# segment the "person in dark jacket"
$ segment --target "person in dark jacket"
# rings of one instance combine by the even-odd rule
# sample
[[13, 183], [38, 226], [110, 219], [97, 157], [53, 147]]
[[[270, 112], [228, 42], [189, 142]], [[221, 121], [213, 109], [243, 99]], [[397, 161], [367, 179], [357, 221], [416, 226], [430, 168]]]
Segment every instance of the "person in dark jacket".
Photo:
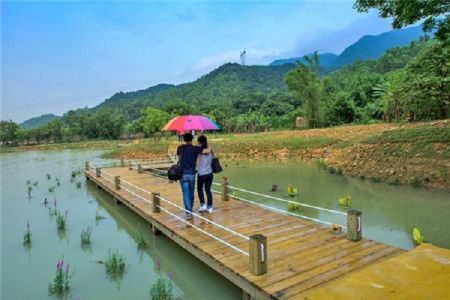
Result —
[[186, 219], [192, 219], [192, 209], [194, 201], [195, 178], [196, 166], [197, 158], [200, 153], [209, 153], [209, 149], [204, 149], [203, 147], [197, 146], [192, 145], [193, 135], [190, 133], [184, 133], [183, 138], [185, 143], [177, 148], [177, 154], [179, 158], [179, 162], [183, 172], [182, 178], [180, 180], [180, 184], [183, 196], [183, 200], [186, 211]]

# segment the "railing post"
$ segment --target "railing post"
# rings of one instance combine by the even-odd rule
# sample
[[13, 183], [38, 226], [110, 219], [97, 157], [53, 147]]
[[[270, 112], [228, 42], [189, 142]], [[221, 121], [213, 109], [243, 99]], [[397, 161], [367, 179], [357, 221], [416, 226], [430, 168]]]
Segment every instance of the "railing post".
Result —
[[130, 161], [128, 165], [128, 170], [130, 170], [131, 172], [132, 168], [132, 162]]
[[120, 182], [121, 184], [120, 180], [120, 176], [115, 176], [114, 179], [116, 191], [117, 190], [121, 189], [120, 188]]
[[120, 161], [121, 167], [124, 167], [125, 165], [124, 157], [123, 159], [121, 156]]
[[88, 171], [89, 171], [90, 166], [89, 168], [89, 162], [85, 162], [85, 170]]
[[224, 201], [228, 201], [229, 199], [229, 191], [227, 177], [222, 177], [221, 190], [221, 200]]
[[253, 274], [257, 276], [262, 275], [267, 273], [267, 241], [266, 237], [260, 234], [256, 234], [251, 236], [250, 235], [249, 244], [249, 271]]
[[96, 177], [101, 177], [101, 170], [98, 166], [96, 169]]
[[140, 164], [138, 164], [138, 171], [139, 175], [141, 173], [143, 173], [142, 165]]
[[160, 193], [157, 192], [153, 193], [152, 191], [152, 213], [160, 213], [160, 197], [159, 199]]
[[357, 210], [349, 210], [347, 213], [347, 239], [351, 241], [360, 241], [362, 238], [362, 212]]

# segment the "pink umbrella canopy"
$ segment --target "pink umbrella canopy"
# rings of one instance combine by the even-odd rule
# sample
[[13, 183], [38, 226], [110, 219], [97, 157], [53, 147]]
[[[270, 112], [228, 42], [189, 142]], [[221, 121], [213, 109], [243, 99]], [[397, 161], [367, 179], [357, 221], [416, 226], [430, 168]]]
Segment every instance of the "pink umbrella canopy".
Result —
[[179, 116], [174, 118], [167, 123], [162, 129], [166, 131], [172, 131], [183, 132], [195, 130], [205, 131], [206, 130], [218, 130], [219, 126], [214, 122], [208, 118], [204, 116], [196, 115], [187, 115], [185, 116]]

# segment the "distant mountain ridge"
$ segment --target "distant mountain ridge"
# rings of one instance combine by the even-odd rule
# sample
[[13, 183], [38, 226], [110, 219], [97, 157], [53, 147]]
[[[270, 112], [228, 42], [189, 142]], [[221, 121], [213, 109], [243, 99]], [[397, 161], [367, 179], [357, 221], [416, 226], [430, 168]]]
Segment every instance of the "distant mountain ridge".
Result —
[[[390, 48], [404, 46], [415, 40], [418, 40], [424, 33], [421, 25], [382, 33], [378, 35], [366, 35], [362, 37], [356, 42], [345, 49], [340, 55], [336, 55], [329, 53], [319, 54], [321, 61], [321, 66], [329, 71], [335, 70], [358, 60], [366, 60], [375, 59], [381, 56]], [[303, 57], [292, 57], [294, 58], [282, 59], [277, 59], [268, 65], [275, 65], [295, 63], [297, 61], [304, 62]]]
[[20, 124], [19, 125], [24, 128], [36, 128], [40, 126], [44, 125], [53, 120], [61, 118], [61, 116], [59, 116], [52, 114], [43, 114], [43, 115], [36, 117], [31, 118], [25, 121]]

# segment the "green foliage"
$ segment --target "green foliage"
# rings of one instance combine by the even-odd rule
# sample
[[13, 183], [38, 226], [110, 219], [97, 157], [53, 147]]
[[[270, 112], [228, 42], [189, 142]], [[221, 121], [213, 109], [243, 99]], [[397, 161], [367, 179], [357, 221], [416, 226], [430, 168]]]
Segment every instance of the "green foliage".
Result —
[[305, 108], [305, 114], [308, 120], [309, 127], [313, 128], [321, 126], [321, 113], [320, 109], [321, 105], [321, 100], [323, 97], [323, 81], [318, 77], [317, 72], [320, 67], [318, 54], [316, 51], [311, 58], [306, 56], [305, 59], [307, 61], [308, 65], [302, 63], [298, 63], [296, 68], [290, 71], [286, 74], [285, 81], [290, 91], [295, 93], [303, 100]]
[[53, 120], [61, 118], [60, 116], [57, 116], [53, 114], [43, 114], [43, 115], [36, 117], [31, 118], [25, 121], [20, 124], [20, 127], [27, 129], [33, 128], [37, 128], [48, 123], [49, 122]]
[[0, 141], [1, 141], [3, 145], [12, 144], [16, 143], [17, 136], [17, 132], [19, 128], [19, 126], [14, 122], [10, 120], [8, 121], [1, 120], [3, 121], [0, 121]]
[[61, 231], [65, 231], [66, 230], [67, 212], [67, 210], [64, 215], [63, 217], [59, 211], [57, 212], [56, 221], [57, 229]]
[[145, 239], [144, 235], [140, 232], [139, 232], [136, 237], [137, 244], [139, 249], [142, 249], [147, 247], [147, 241]]
[[[449, 37], [450, 30], [449, 25], [450, 21], [449, 17], [450, 5], [449, 1], [445, 0], [415, 1], [409, 0], [356, 0], [355, 7], [359, 12], [367, 12], [373, 8], [378, 10], [381, 17], [386, 18], [393, 18], [392, 27], [398, 29], [408, 25], [413, 24], [420, 20], [425, 19], [423, 26], [425, 30], [431, 31], [432, 29], [437, 28], [436, 36], [442, 40], [444, 40]], [[441, 15], [445, 15], [445, 18], [437, 18]]]
[[82, 229], [81, 236], [80, 234], [81, 241], [81, 245], [84, 246], [90, 245], [91, 243], [92, 228], [88, 226], [86, 229]]
[[416, 245], [419, 245], [423, 243], [424, 238], [425, 237], [421, 235], [421, 233], [418, 228], [414, 227], [413, 230], [413, 240]]
[[113, 280], [117, 280], [122, 278], [126, 268], [126, 265], [125, 258], [116, 251], [112, 253], [110, 249], [109, 249], [107, 258], [106, 258], [105, 262], [105, 266], [106, 272], [108, 277]]
[[65, 296], [69, 293], [70, 289], [69, 263], [68, 263], [64, 269], [64, 260], [62, 259], [58, 261], [57, 266], [56, 274], [53, 283], [49, 283], [48, 291], [50, 296], [54, 295], [60, 297]]
[[28, 246], [32, 245], [31, 244], [32, 239], [32, 235], [30, 227], [29, 222], [27, 222], [27, 229], [24, 234], [23, 237], [23, 245]]
[[159, 256], [156, 260], [156, 271], [158, 274], [158, 279], [152, 285], [150, 291], [151, 300], [170, 300], [174, 299], [173, 282], [172, 283], [171, 273], [169, 273], [169, 278], [166, 277], [162, 275], [160, 261]]
[[97, 222], [106, 218], [107, 217], [105, 217], [101, 215], [97, 212], [95, 214], [95, 221]]
[[160, 132], [163, 126], [170, 120], [170, 116], [169, 114], [165, 112], [155, 108], [149, 107], [144, 112], [143, 128], [145, 133], [149, 136], [150, 136], [157, 132]]

